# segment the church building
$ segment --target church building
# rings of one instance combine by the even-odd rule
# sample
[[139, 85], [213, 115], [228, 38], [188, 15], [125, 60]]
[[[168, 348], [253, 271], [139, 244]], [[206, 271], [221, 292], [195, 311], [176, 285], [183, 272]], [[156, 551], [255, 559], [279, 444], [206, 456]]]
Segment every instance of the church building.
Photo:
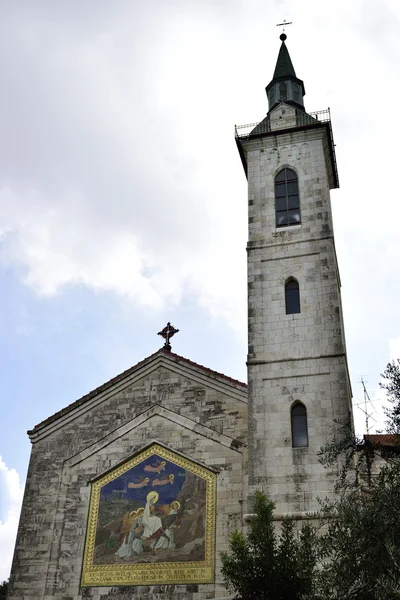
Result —
[[228, 597], [220, 572], [220, 552], [228, 549], [229, 533], [236, 528], [246, 530], [255, 490], [262, 489], [276, 504], [276, 521], [288, 514], [299, 520], [318, 507], [316, 497], [331, 496], [336, 475], [319, 464], [317, 453], [321, 446], [332, 440], [351, 413], [351, 390], [347, 364], [338, 267], [334, 241], [330, 191], [339, 185], [329, 110], [310, 114], [304, 108], [305, 85], [296, 75], [283, 35], [273, 78], [266, 88], [268, 113], [258, 124], [236, 127], [236, 142], [248, 184], [248, 385], [171, 352], [171, 338], [176, 331], [170, 323], [160, 332], [166, 344], [158, 351], [29, 430], [32, 450], [10, 581], [8, 600], [95, 600], [154, 599], [200, 600]]

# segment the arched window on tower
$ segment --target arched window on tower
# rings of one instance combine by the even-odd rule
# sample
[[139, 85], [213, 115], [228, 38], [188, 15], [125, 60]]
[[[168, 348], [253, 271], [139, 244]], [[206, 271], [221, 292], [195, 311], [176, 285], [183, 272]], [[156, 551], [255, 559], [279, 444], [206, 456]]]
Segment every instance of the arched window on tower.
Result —
[[285, 83], [281, 83], [279, 87], [279, 92], [281, 101], [282, 100], [286, 100], [287, 98], [287, 86]]
[[292, 169], [284, 168], [275, 176], [275, 197], [276, 219], [276, 227], [282, 227], [301, 224], [300, 213], [300, 206], [298, 180], [296, 173]]
[[301, 402], [297, 402], [292, 406], [291, 413], [292, 444], [292, 448], [308, 447], [308, 436], [307, 415], [307, 411], [305, 406]]
[[285, 300], [286, 314], [295, 314], [301, 312], [300, 307], [300, 299], [299, 284], [297, 280], [292, 278], [286, 282], [285, 287]]

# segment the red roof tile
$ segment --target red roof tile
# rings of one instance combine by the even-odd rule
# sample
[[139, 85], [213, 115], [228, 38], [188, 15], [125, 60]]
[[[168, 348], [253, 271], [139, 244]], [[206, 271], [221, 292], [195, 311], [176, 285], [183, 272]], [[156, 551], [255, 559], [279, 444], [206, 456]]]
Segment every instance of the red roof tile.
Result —
[[28, 434], [34, 433], [39, 429], [46, 426], [85, 403], [99, 394], [110, 388], [115, 384], [127, 377], [159, 355], [170, 357], [177, 363], [183, 363], [194, 367], [201, 370], [209, 376], [216, 378], [221, 378], [229, 383], [247, 390], [247, 384], [234, 379], [221, 373], [215, 371], [162, 348], [123, 372], [72, 403], [36, 425], [33, 430], [28, 431]]
[[377, 446], [396, 447], [400, 447], [400, 434], [364, 434], [364, 440], [370, 442], [372, 445]]

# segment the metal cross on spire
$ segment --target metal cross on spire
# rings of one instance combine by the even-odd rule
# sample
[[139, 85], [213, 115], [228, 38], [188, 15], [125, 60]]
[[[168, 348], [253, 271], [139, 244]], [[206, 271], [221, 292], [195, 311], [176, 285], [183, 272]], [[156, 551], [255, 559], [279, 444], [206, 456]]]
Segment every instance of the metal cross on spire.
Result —
[[171, 351], [171, 349], [170, 338], [174, 335], [179, 332], [179, 329], [176, 329], [169, 321], [167, 324], [158, 334], [159, 335], [165, 339], [164, 348], [169, 351]]
[[287, 22], [285, 18], [282, 23], [277, 24], [276, 26], [281, 27], [283, 27], [282, 33], [280, 37], [280, 38], [283, 42], [286, 38], [285, 29], [287, 25], [293, 24], [293, 22]]

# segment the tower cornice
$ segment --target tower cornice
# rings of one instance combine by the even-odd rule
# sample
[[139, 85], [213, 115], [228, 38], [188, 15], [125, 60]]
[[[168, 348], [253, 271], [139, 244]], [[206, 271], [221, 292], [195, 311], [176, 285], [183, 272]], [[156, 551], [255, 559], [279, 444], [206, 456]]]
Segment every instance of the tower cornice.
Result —
[[236, 142], [246, 176], [247, 178], [247, 148], [250, 142], [255, 142], [262, 139], [276, 137], [291, 136], [296, 133], [312, 131], [323, 130], [326, 137], [327, 160], [329, 159], [328, 165], [330, 165], [329, 181], [330, 189], [334, 189], [339, 188], [339, 182], [334, 141], [330, 117], [330, 109], [326, 111], [321, 111], [313, 113], [296, 114], [294, 118], [288, 119], [288, 125], [278, 129], [272, 129], [270, 116], [268, 115], [260, 123], [240, 126], [235, 126], [235, 134]]

